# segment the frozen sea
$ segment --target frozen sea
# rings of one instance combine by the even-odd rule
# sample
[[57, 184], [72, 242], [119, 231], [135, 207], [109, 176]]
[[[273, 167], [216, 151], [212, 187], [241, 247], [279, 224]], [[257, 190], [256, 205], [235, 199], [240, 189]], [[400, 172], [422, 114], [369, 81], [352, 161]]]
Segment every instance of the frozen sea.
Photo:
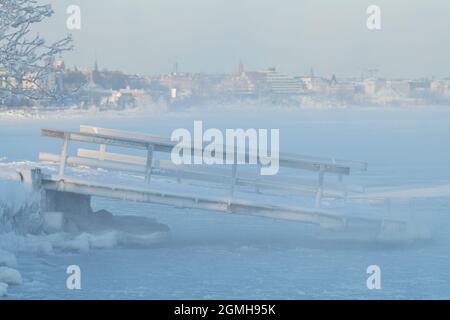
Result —
[[[392, 203], [392, 211], [403, 212], [427, 224], [431, 232], [431, 239], [395, 245], [354, 239], [338, 240], [325, 236], [315, 227], [295, 222], [274, 220], [103, 199], [93, 199], [94, 209], [106, 209], [117, 215], [136, 215], [154, 218], [170, 227], [172, 235], [165, 243], [149, 248], [116, 248], [78, 253], [61, 251], [46, 255], [29, 252], [17, 253], [18, 265], [24, 284], [8, 288], [8, 299], [375, 299], [450, 299], [450, 198], [434, 197]], [[368, 187], [438, 186], [450, 184], [450, 106], [449, 108], [312, 110], [290, 111], [195, 111], [189, 113], [122, 115], [51, 116], [40, 119], [24, 119], [0, 118], [0, 158], [4, 163], [27, 160], [37, 161], [38, 151], [59, 152], [61, 142], [40, 136], [40, 129], [44, 127], [76, 130], [82, 124], [168, 135], [176, 128], [192, 129], [194, 120], [203, 120], [205, 128], [280, 128], [281, 151], [319, 156], [368, 161], [369, 172], [357, 174], [349, 181]], [[80, 265], [82, 272], [82, 290], [66, 290], [66, 268], [70, 265]], [[368, 265], [378, 265], [381, 269], [381, 290], [368, 290], [366, 284]]]

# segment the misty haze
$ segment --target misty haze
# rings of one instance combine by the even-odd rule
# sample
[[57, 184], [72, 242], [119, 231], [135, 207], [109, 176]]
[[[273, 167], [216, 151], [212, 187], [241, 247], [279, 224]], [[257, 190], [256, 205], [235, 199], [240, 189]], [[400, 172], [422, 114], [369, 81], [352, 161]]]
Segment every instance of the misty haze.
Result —
[[[394, 299], [449, 299], [450, 155], [450, 3], [446, 1], [409, 1], [255, 0], [228, 1], [216, 0], [95, 0], [1, 0], [0, 17], [0, 300], [61, 299], [227, 300]], [[213, 311], [184, 305], [169, 312], [179, 317], [198, 312], [211, 317]]]

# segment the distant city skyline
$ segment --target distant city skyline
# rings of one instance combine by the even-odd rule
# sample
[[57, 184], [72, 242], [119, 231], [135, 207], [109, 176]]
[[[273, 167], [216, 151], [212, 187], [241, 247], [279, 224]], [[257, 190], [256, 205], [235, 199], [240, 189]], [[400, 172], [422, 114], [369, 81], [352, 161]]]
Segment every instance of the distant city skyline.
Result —
[[[380, 69], [379, 75], [390, 78], [450, 77], [450, 2], [443, 0], [428, 1], [408, 0], [387, 1], [345, 0], [338, 2], [330, 0], [285, 0], [281, 2], [272, 0], [189, 0], [134, 0], [130, 1], [112, 0], [71, 0], [43, 1], [51, 3], [55, 10], [55, 16], [36, 29], [47, 39], [55, 39], [66, 33], [72, 33], [74, 37], [75, 51], [64, 56], [68, 66], [92, 67], [96, 58], [100, 67], [145, 75], [171, 72], [176, 61], [180, 72], [232, 73], [236, 71], [240, 60], [244, 63], [246, 70], [261, 70], [274, 65], [280, 71], [296, 75], [307, 75], [312, 67], [317, 75], [342, 77], [359, 76], [370, 69]], [[372, 4], [379, 5], [382, 11], [382, 31], [369, 31], [366, 27], [366, 8]], [[66, 27], [66, 8], [73, 3], [81, 7], [82, 29], [70, 32]]]

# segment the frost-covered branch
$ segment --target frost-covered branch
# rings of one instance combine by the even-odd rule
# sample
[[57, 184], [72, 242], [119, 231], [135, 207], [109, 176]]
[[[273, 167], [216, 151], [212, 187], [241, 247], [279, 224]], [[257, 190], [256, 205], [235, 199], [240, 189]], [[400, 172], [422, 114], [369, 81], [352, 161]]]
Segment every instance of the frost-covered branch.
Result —
[[62, 93], [58, 91], [55, 84], [51, 82], [51, 77], [55, 75], [54, 61], [59, 54], [72, 49], [72, 38], [68, 36], [49, 45], [39, 34], [33, 34], [32, 27], [50, 16], [54, 13], [50, 5], [39, 5], [36, 0], [0, 0], [0, 102], [13, 98], [26, 98], [34, 100], [47, 100], [60, 101]]

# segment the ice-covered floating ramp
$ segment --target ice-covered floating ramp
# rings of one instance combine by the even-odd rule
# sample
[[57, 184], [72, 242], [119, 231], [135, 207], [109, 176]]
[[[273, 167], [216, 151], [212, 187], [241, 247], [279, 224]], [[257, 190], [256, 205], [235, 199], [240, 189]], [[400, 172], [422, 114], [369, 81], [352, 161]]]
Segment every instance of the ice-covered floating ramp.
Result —
[[370, 190], [364, 194], [354, 195], [350, 198], [355, 199], [393, 199], [402, 200], [436, 198], [450, 198], [450, 184], [438, 184], [440, 185], [422, 186], [413, 186], [397, 188], [381, 188]]
[[[358, 187], [350, 188], [343, 185], [343, 177], [354, 171], [364, 171], [367, 167], [367, 163], [332, 159], [327, 159], [288, 154], [280, 154], [279, 161], [280, 167], [317, 174], [318, 178], [312, 181], [297, 180], [291, 177], [275, 178], [267, 180], [260, 176], [246, 172], [238, 173], [238, 165], [225, 166], [221, 168], [206, 166], [176, 166], [168, 160], [156, 161], [156, 154], [169, 155], [176, 143], [166, 137], [87, 126], [81, 126], [79, 132], [71, 131], [43, 129], [42, 135], [62, 139], [63, 145], [60, 154], [39, 153], [39, 160], [58, 164], [58, 171], [55, 175], [36, 169], [22, 175], [36, 187], [42, 189], [53, 196], [66, 193], [78, 195], [90, 200], [91, 196], [119, 199], [128, 201], [145, 202], [185, 208], [212, 210], [225, 213], [246, 215], [311, 223], [332, 229], [356, 229], [373, 230], [374, 234], [386, 231], [403, 232], [407, 227], [406, 222], [393, 219], [372, 218], [364, 215], [353, 216], [328, 211], [321, 208], [323, 198], [346, 197], [348, 192], [357, 191]], [[116, 174], [106, 175], [109, 179], [101, 179], [98, 174], [87, 174], [82, 177], [68, 173], [67, 167], [98, 169]], [[286, 193], [301, 196], [313, 196], [316, 204], [311, 208], [297, 203], [289, 204], [283, 197]], [[94, 145], [95, 149], [77, 148], [76, 155], [68, 154], [75, 143], [85, 145]], [[261, 196], [267, 191], [272, 192], [272, 200], [278, 196], [278, 201], [270, 202], [262, 201]], [[332, 175], [337, 178], [335, 183], [327, 184], [324, 175]], [[220, 189], [223, 193], [213, 196], [209, 190]], [[239, 197], [242, 193], [251, 194], [249, 199]], [[248, 150], [235, 152], [243, 152], [245, 157], [249, 157]], [[120, 180], [125, 175], [132, 178]], [[117, 149], [125, 150], [118, 153]]]

